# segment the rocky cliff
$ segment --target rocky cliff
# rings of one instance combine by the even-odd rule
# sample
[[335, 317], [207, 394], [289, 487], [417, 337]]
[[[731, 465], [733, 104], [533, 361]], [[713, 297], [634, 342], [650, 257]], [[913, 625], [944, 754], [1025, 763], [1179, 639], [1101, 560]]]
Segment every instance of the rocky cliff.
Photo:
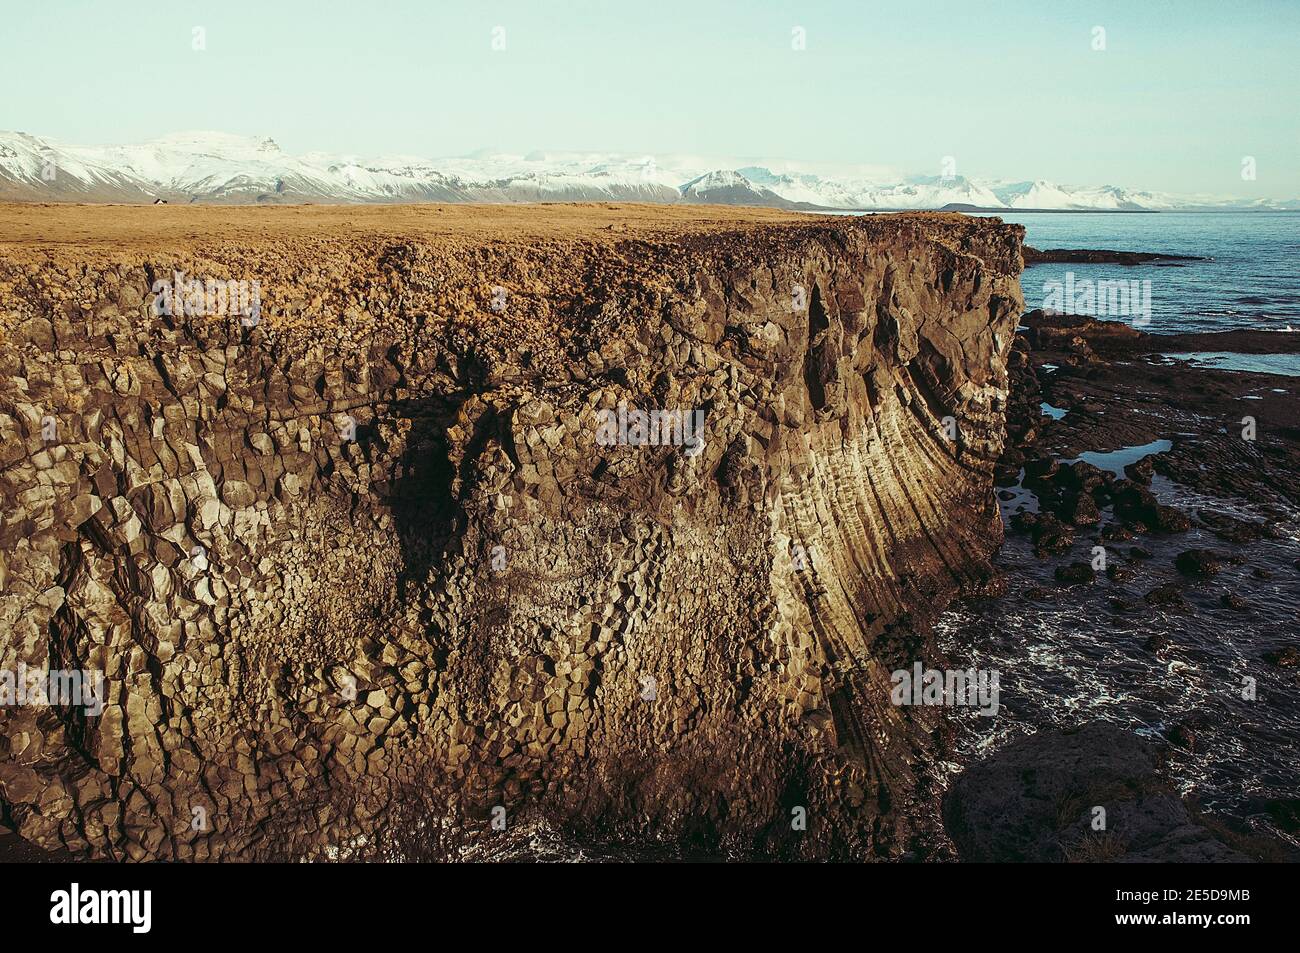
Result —
[[0, 502], [0, 668], [103, 673], [102, 706], [10, 704], [0, 709], [0, 792], [6, 821], [30, 841], [94, 857], [208, 859], [423, 855], [539, 817], [591, 839], [686, 844], [697, 850], [809, 857], [897, 856], [909, 849], [930, 726], [916, 711], [889, 704], [889, 672], [923, 656], [923, 622], [962, 589], [980, 585], [1001, 531], [990, 480], [1002, 444], [1006, 354], [1019, 313], [1020, 227], [941, 214], [822, 219], [751, 210], [590, 207], [332, 209], [41, 208], [0, 208]]

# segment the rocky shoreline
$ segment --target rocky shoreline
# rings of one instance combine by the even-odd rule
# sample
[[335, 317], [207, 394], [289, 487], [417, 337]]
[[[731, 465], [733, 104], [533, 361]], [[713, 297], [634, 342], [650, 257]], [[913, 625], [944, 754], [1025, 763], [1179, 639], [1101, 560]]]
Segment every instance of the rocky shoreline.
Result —
[[[1258, 679], [1263, 706], [1292, 718], [1300, 690], [1300, 640], [1295, 637], [1294, 597], [1300, 593], [1300, 562], [1294, 540], [1300, 496], [1300, 398], [1295, 377], [1202, 368], [1165, 355], [1200, 350], [1296, 353], [1300, 335], [1239, 331], [1210, 335], [1151, 335], [1119, 322], [1036, 311], [1023, 318], [1009, 360], [1008, 441], [994, 473], [1010, 536], [999, 562], [1009, 569], [999, 606], [974, 610], [956, 640], [1015, 615], [1051, 616], [1060, 629], [1089, 624], [1099, 630], [1098, 644], [1151, 659], [1147, 681], [1139, 663], [1110, 679], [1105, 664], [1080, 661], [1093, 648], [1061, 638], [1062, 663], [1041, 679], [1040, 692], [1069, 691], [1071, 669], [1093, 671], [1092, 696], [1127, 692], [1142, 700], [1141, 735], [1067, 711], [1026, 738], [972, 763], [946, 796], [945, 820], [960, 857], [971, 860], [1273, 860], [1298, 858], [1297, 798], [1260, 796], [1213, 816], [1185, 806], [1165, 779], [1194, 769], [1197, 757], [1213, 764], [1240, 742], [1223, 712], [1254, 722], [1220, 668]], [[1091, 830], [1087, 817], [1042, 816], [1042, 798], [1079, 796], [1079, 804], [1107, 804], [1096, 775], [1107, 775], [1138, 798], [1104, 834]], [[1256, 625], [1259, 639], [1228, 667], [1203, 647], [1217, 627], [1235, 625]], [[1195, 700], [1144, 704], [1162, 694], [1160, 667], [1168, 666], [1167, 683], [1197, 677]], [[1294, 782], [1283, 774], [1262, 780], [1276, 790]], [[1240, 503], [1250, 511], [1233, 515], [1220, 501]], [[1198, 507], [1164, 502], [1182, 498], [1203, 500]]]
[[[1118, 322], [1034, 311], [1024, 317], [1008, 364], [1012, 388], [1008, 412], [1008, 444], [997, 466], [1004, 485], [1014, 471], [1025, 467], [1027, 478], [1078, 491], [1086, 473], [1092, 491], [1097, 485], [1087, 463], [1073, 465], [1061, 477], [1048, 461], [1168, 440], [1173, 444], [1169, 451], [1152, 457], [1118, 487], [1102, 473], [1099, 500], [1141, 496], [1140, 489], [1156, 472], [1196, 489], [1268, 503], [1300, 507], [1300, 426], [1300, 401], [1294, 377], [1199, 367], [1164, 356], [1172, 352], [1273, 347], [1269, 353], [1300, 353], [1300, 335], [1241, 331], [1212, 335], [1150, 335]], [[1066, 413], [1055, 421], [1043, 411], [1044, 402]], [[1208, 337], [1218, 339], [1218, 347], [1206, 347]], [[1161, 529], [1158, 518], [1146, 528]]]
[[1127, 266], [1151, 263], [1162, 265], [1177, 266], [1183, 262], [1208, 260], [1202, 257], [1172, 254], [1092, 249], [1056, 249], [1040, 250], [1026, 245], [1023, 250], [1024, 266], [1052, 263], [1067, 264], [1116, 264]]

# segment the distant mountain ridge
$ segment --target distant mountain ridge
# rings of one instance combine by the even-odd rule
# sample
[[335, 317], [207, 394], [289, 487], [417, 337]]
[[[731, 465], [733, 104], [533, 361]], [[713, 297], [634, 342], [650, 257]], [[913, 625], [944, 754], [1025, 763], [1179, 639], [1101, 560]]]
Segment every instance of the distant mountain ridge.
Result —
[[20, 132], [0, 132], [0, 201], [275, 203], [626, 201], [755, 205], [782, 208], [837, 210], [935, 209], [949, 207], [992, 209], [1165, 210], [1300, 209], [1300, 201], [1245, 200], [1140, 191], [1113, 186], [1066, 186], [1041, 180], [1014, 182], [988, 181], [958, 176], [912, 176], [896, 182], [880, 182], [864, 176], [775, 170], [767, 166], [679, 156], [633, 156], [605, 153], [533, 153], [523, 157], [485, 153], [441, 159], [401, 156], [373, 158], [317, 153], [289, 156], [271, 138], [251, 138], [216, 132], [177, 133], [132, 146], [73, 146]]

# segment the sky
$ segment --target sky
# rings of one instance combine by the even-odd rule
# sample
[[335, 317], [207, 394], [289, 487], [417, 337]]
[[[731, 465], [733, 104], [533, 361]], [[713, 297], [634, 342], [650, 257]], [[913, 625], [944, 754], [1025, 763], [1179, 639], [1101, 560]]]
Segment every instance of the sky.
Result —
[[[127, 143], [189, 129], [273, 137], [285, 151], [438, 157], [474, 152], [592, 151], [735, 156], [894, 170], [900, 174], [940, 174], [949, 156], [958, 175], [1278, 199], [1300, 197], [1300, 0], [1129, 0], [1123, 3], [1050, 0], [823, 0], [526, 0], [3, 0], [0, 28], [0, 126], [76, 144]], [[1245, 157], [1252, 157], [1255, 179], [1242, 178]]]

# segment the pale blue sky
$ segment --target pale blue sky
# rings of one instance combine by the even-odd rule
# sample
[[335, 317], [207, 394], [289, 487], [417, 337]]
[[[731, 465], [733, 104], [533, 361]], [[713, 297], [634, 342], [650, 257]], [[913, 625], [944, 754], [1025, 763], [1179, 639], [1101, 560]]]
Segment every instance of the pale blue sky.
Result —
[[[1300, 0], [1130, 0], [1123, 2], [860, 0], [643, 0], [119, 0], [8, 0], [0, 29], [0, 126], [79, 143], [132, 142], [179, 130], [208, 129], [274, 137], [285, 150], [440, 156], [474, 151], [595, 150], [764, 157], [886, 166], [908, 173], [937, 173], [942, 156], [954, 156], [959, 174], [1273, 198], [1300, 197]], [[1257, 158], [1258, 179], [1246, 183], [1239, 172], [1243, 155]], [[792, 27], [806, 29], [807, 50], [791, 50]], [[192, 28], [206, 28], [206, 51], [192, 50]], [[1106, 51], [1092, 50], [1094, 25], [1106, 28]], [[493, 52], [491, 30], [505, 27], [506, 50]]]

